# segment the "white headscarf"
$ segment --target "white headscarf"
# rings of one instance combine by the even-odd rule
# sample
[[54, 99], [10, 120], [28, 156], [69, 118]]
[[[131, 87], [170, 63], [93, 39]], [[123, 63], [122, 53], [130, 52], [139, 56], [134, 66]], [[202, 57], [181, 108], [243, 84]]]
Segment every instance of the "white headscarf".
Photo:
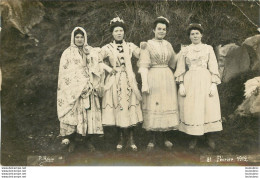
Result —
[[79, 29], [84, 33], [84, 38], [85, 42], [84, 40], [84, 45], [88, 45], [87, 42], [87, 34], [85, 30], [81, 27], [75, 27], [71, 34], [71, 42], [70, 46], [74, 47], [78, 47], [75, 45], [74, 38], [75, 38], [74, 35], [75, 31]]

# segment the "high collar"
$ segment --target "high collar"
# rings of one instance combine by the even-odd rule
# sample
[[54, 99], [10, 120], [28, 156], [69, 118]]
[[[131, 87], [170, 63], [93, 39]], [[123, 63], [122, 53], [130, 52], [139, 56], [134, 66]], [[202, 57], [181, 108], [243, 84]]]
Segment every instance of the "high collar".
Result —
[[195, 51], [199, 51], [203, 50], [204, 46], [203, 43], [199, 42], [201, 43], [195, 44], [191, 43], [193, 44], [190, 45], [191, 49]]
[[197, 44], [193, 44], [192, 42], [191, 46], [197, 46], [197, 47], [202, 45], [204, 43], [201, 42]]
[[157, 39], [153, 38], [152, 40], [158, 42], [163, 42], [165, 40], [163, 39]]
[[118, 41], [114, 40], [113, 43], [114, 44], [118, 45], [122, 45], [126, 42], [124, 40], [120, 41]]
[[116, 41], [115, 39], [115, 43], [118, 44], [122, 44], [123, 42], [123, 40], [119, 41]]

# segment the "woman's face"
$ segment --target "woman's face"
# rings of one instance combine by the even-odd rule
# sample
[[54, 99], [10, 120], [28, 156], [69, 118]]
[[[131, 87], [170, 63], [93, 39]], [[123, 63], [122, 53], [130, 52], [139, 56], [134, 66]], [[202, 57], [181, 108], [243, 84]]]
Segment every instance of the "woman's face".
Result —
[[155, 39], [162, 40], [166, 35], [166, 24], [160, 23], [159, 22], [156, 26], [156, 27], [153, 31], [155, 35]]
[[114, 40], [118, 41], [122, 41], [124, 38], [124, 29], [121, 27], [115, 27], [112, 33]]
[[81, 34], [77, 34], [74, 39], [74, 42], [76, 46], [81, 47], [84, 45], [85, 40], [83, 35]]
[[193, 44], [197, 44], [201, 43], [202, 34], [201, 34], [199, 30], [194, 30], [196, 29], [190, 31], [190, 39]]

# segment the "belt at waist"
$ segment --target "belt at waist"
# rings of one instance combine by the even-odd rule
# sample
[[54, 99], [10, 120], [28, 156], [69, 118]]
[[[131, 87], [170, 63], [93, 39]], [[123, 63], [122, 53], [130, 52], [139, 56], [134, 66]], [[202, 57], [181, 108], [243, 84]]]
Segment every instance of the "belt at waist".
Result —
[[152, 65], [151, 68], [168, 68], [168, 65]]

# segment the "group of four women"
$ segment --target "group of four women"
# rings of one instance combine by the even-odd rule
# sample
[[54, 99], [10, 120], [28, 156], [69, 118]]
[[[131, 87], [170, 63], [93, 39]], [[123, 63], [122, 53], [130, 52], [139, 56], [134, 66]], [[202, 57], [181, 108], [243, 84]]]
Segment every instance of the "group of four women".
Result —
[[[57, 96], [57, 108], [60, 125], [60, 135], [64, 137], [62, 141], [62, 145], [69, 145], [69, 151], [73, 151], [75, 146], [75, 133], [85, 136], [87, 145], [91, 152], [95, 149], [91, 142], [91, 134], [103, 134], [103, 126], [118, 126], [118, 143], [116, 147], [118, 151], [122, 150], [126, 145], [134, 151], [138, 150], [133, 135], [133, 128], [139, 123], [143, 122], [143, 128], [149, 132], [149, 142], [146, 149], [152, 150], [156, 144], [155, 132], [163, 132], [165, 146], [170, 149], [173, 145], [166, 137], [167, 132], [173, 130], [179, 130], [193, 136], [189, 145], [190, 150], [196, 147], [197, 136], [222, 130], [219, 98], [216, 85], [220, 83], [217, 61], [212, 47], [201, 42], [203, 31], [202, 25], [196, 23], [190, 24], [187, 31], [192, 44], [183, 48], [177, 56], [172, 46], [168, 41], [164, 40], [169, 24], [169, 20], [161, 16], [156, 19], [153, 26], [154, 38], [140, 44], [140, 48], [134, 44], [124, 41], [124, 33], [126, 29], [124, 21], [118, 17], [110, 21], [110, 28], [114, 41], [100, 48], [93, 48], [87, 44], [87, 35], [84, 29], [76, 26], [71, 35], [71, 45], [63, 52], [60, 63]], [[139, 58], [138, 65], [142, 81], [142, 95], [139, 90], [132, 67], [132, 56]], [[207, 136], [208, 144], [212, 149], [216, 146], [211, 136]], [[102, 97], [102, 105], [100, 105], [99, 97]], [[125, 135], [129, 136], [125, 145]], [[177, 93], [176, 81], [179, 85]]]

